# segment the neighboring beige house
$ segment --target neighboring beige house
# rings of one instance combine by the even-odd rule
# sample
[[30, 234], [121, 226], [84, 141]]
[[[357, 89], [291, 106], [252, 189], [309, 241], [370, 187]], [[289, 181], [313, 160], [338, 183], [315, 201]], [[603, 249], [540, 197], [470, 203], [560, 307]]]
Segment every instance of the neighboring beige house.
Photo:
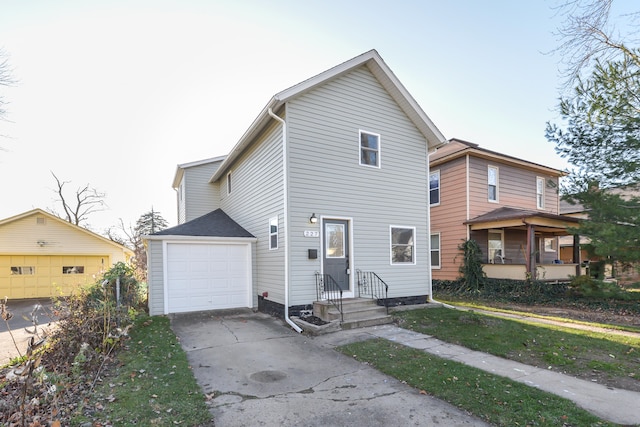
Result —
[[567, 235], [567, 226], [577, 226], [579, 219], [559, 214], [559, 178], [564, 175], [562, 171], [481, 148], [476, 144], [456, 139], [452, 139], [430, 156], [431, 265], [433, 278], [441, 280], [453, 280], [460, 277], [459, 268], [462, 262], [459, 245], [469, 238], [477, 241], [482, 251], [485, 271], [489, 277], [519, 279], [534, 277], [541, 279], [565, 279], [578, 271], [579, 264], [565, 264], [560, 260], [558, 237]]
[[80, 286], [94, 282], [100, 273], [109, 269], [117, 262], [126, 262], [133, 256], [133, 252], [127, 248], [79, 226], [74, 225], [40, 209], [35, 209], [0, 221], [0, 297], [12, 299], [39, 298], [68, 295]]

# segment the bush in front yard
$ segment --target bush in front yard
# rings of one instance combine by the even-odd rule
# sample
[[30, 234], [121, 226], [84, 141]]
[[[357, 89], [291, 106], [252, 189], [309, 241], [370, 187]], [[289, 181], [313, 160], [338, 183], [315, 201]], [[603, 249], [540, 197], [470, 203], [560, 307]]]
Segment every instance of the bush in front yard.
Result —
[[601, 280], [588, 276], [581, 276], [577, 277], [574, 277], [569, 286], [569, 294], [575, 297], [604, 299], [627, 300], [632, 299], [632, 294], [626, 291], [614, 282], [609, 282]]

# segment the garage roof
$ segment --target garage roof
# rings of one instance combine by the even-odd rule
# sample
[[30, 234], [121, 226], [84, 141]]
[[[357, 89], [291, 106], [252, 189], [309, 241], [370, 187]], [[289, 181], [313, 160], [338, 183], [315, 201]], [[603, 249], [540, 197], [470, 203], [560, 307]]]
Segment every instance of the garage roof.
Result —
[[222, 209], [217, 209], [209, 213], [185, 223], [179, 225], [153, 234], [148, 237], [157, 236], [195, 236], [218, 237], [243, 237], [254, 238], [254, 236], [229, 217]]

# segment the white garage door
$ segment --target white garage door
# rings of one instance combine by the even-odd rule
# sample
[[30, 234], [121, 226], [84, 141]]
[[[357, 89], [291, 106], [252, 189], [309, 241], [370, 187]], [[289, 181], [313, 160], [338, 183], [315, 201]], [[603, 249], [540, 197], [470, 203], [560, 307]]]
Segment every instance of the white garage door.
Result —
[[167, 243], [167, 250], [167, 305], [169, 313], [244, 307], [250, 307], [251, 296], [250, 283], [250, 245], [197, 243]]

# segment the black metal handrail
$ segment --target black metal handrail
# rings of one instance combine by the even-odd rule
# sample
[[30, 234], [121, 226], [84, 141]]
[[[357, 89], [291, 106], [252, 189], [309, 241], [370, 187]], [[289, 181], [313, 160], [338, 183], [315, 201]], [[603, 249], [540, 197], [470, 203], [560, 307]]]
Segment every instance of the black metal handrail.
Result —
[[357, 276], [359, 297], [368, 297], [377, 300], [378, 305], [382, 305], [386, 308], [387, 314], [389, 310], [388, 303], [388, 285], [374, 272], [365, 272], [357, 269]]
[[325, 300], [330, 303], [339, 311], [341, 318], [341, 323], [344, 319], [343, 314], [343, 291], [335, 280], [331, 275], [317, 272], [315, 273], [316, 279], [316, 284], [317, 300]]

